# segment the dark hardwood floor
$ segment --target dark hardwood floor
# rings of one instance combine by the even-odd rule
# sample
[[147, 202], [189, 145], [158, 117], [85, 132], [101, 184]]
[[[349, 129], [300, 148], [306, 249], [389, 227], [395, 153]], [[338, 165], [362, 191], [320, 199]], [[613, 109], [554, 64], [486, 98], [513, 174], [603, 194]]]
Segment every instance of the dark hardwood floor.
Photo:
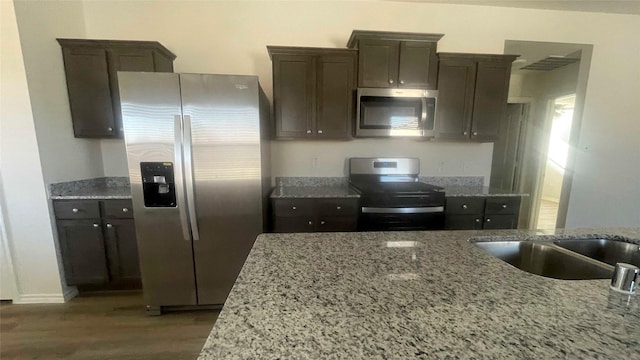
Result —
[[206, 310], [183, 312], [173, 312], [154, 317], [145, 315], [142, 292], [129, 292], [127, 293], [81, 295], [64, 304], [32, 305], [16, 305], [5, 303], [0, 304], [0, 359], [136, 359], [195, 359], [199, 353], [217, 318], [218, 311]]

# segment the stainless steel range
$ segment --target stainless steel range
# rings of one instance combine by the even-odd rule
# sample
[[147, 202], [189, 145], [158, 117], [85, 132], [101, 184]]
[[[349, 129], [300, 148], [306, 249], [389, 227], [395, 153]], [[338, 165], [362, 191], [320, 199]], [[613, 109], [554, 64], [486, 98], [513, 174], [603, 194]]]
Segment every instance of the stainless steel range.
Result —
[[419, 159], [413, 158], [349, 158], [349, 181], [351, 186], [360, 193], [359, 230], [363, 231], [404, 230], [435, 230], [444, 228], [444, 216], [445, 194], [443, 188], [419, 182], [420, 165]]

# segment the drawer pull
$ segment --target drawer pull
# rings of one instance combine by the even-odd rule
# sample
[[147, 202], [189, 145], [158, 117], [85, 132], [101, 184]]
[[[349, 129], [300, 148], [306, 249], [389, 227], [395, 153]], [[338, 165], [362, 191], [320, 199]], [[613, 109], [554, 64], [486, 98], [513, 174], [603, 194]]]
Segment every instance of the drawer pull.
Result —
[[73, 208], [72, 211], [74, 213], [78, 213], [79, 211], [79, 209], [77, 208]]
[[487, 217], [486, 222], [491, 222], [491, 220], [492, 219], [488, 218]]
[[297, 210], [297, 207], [296, 206], [292, 206], [292, 210]]
[[480, 221], [479, 217], [478, 219], [477, 217], [475, 220], [476, 223], [479, 223]]
[[312, 221], [308, 221], [308, 225], [312, 225]]
[[106, 227], [110, 229], [113, 228], [113, 225], [109, 223], [105, 225], [107, 226]]
[[101, 226], [97, 223], [94, 223], [93, 226], [95, 228], [97, 228]]
[[126, 212], [125, 213], [129, 211], [129, 209], [125, 207], [126, 208], [122, 208], [122, 212]]
[[507, 207], [506, 203], [505, 205], [504, 203], [501, 207], [504, 209], [508, 208]]
[[321, 221], [320, 224], [323, 225], [325, 224], [325, 221]]
[[463, 204], [462, 207], [463, 209], [467, 209], [468, 207], [468, 205], [467, 204]]
[[336, 206], [336, 210], [341, 210], [342, 209], [341, 206]]

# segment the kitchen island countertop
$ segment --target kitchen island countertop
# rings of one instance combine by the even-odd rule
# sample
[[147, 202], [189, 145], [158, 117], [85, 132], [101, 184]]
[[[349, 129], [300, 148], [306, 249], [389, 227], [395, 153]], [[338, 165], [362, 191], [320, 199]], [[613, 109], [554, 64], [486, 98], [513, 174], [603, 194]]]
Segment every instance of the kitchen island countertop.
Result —
[[617, 237], [640, 244], [640, 228], [560, 231], [552, 232], [508, 230], [482, 231], [388, 232], [278, 234], [264, 234], [259, 236], [227, 301], [198, 359], [240, 359], [263, 358], [297, 359], [446, 358], [598, 358], [640, 359], [640, 296], [626, 296], [608, 290], [609, 280], [586, 280], [572, 281], [551, 279], [524, 272], [486, 253], [467, 241], [474, 236], [488, 240], [519, 239], [536, 239], [550, 235], [574, 238], [598, 236]]

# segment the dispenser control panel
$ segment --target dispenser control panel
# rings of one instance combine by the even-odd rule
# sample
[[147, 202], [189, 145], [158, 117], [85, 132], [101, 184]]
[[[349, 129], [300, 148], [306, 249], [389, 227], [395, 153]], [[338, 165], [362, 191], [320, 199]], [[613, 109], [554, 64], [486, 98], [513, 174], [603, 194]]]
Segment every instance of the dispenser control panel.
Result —
[[140, 162], [144, 200], [145, 207], [176, 207], [176, 200], [173, 162]]

